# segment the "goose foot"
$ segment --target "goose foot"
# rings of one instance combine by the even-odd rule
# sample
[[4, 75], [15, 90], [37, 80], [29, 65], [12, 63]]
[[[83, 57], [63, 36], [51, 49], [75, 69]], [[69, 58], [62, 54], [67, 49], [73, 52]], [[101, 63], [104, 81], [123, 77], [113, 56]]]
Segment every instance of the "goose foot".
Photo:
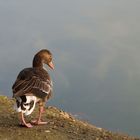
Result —
[[31, 124], [38, 125], [44, 125], [48, 123], [48, 122], [43, 121], [39, 120], [33, 120], [32, 119]]
[[19, 119], [21, 123], [20, 122], [20, 126], [23, 126], [28, 128], [32, 128], [33, 126], [32, 127], [31, 123], [26, 123], [24, 116], [22, 112], [20, 112], [19, 115]]

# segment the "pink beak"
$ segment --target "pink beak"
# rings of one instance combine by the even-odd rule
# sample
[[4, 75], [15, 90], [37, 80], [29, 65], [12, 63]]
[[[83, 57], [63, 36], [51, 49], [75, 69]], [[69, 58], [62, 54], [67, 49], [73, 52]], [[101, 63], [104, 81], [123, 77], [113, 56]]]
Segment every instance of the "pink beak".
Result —
[[50, 67], [50, 68], [54, 70], [54, 65], [52, 61], [47, 65]]

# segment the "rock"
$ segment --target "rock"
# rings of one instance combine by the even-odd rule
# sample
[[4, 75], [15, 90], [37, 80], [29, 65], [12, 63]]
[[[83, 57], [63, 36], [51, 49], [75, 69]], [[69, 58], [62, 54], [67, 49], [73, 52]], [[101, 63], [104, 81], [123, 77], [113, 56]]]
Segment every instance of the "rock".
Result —
[[49, 130], [44, 131], [47, 133], [48, 133], [52, 132]]

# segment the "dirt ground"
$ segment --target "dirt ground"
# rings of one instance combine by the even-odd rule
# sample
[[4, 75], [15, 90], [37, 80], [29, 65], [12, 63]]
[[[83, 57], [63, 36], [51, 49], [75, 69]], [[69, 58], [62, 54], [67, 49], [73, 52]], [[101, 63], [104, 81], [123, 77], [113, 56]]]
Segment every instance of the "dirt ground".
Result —
[[[44, 125], [35, 126], [32, 128], [27, 128], [19, 126], [17, 117], [17, 113], [14, 110], [14, 105], [15, 101], [4, 96], [0, 96], [0, 140], [140, 140], [139, 138], [135, 138], [120, 134], [110, 132], [101, 128], [98, 128], [85, 122], [78, 120], [69, 114], [55, 107], [50, 107], [46, 108], [43, 118], [43, 119], [48, 121], [48, 124]], [[28, 117], [27, 120], [29, 121], [38, 113], [37, 109], [36, 109], [33, 114]]]

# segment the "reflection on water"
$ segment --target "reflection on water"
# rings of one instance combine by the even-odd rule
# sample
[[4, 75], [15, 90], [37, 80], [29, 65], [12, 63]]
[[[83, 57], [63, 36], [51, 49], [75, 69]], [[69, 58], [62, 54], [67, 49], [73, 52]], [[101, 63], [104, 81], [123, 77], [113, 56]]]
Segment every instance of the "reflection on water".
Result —
[[33, 55], [39, 50], [43, 48], [47, 48], [51, 50], [54, 56], [55, 66], [55, 72], [49, 71], [54, 81], [54, 98], [48, 103], [54, 105], [74, 114], [80, 114], [85, 119], [100, 127], [106, 128], [110, 130], [128, 133], [132, 135], [140, 136], [140, 128], [139, 123], [140, 111], [139, 106], [140, 92], [140, 56], [139, 39], [140, 27], [139, 29], [140, 19], [139, 14], [140, 10], [139, 6], [140, 2], [136, 0], [132, 1], [130, 0], [116, 1], [108, 0], [104, 1], [90, 0], [85, 1], [83, 0], [72, 1], [67, 2], [63, 0], [59, 1], [35, 1], [31, 0], [22, 2], [17, 0], [11, 1], [1, 1], [0, 4], [1, 21], [0, 28], [1, 33], [0, 36], [0, 63], [1, 67], [0, 72], [0, 87], [1, 93], [10, 96], [12, 96], [11, 86], [20, 70], [26, 67], [31, 67]]

